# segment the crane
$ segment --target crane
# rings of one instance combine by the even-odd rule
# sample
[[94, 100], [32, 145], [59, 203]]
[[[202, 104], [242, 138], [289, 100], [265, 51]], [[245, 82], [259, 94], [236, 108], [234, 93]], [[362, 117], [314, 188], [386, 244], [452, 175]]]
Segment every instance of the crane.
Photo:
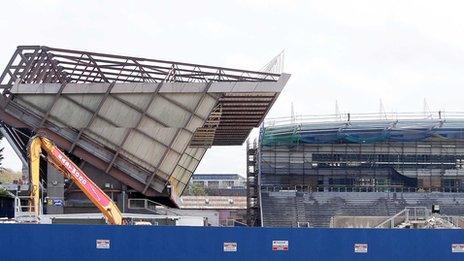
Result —
[[90, 200], [101, 212], [109, 224], [122, 225], [123, 223], [122, 215], [116, 204], [75, 164], [49, 139], [41, 136], [34, 136], [31, 140], [29, 146], [30, 173], [31, 183], [31, 189], [30, 202], [37, 217], [39, 214], [39, 206], [40, 198], [39, 194], [40, 188], [40, 175], [39, 171], [40, 167], [40, 157], [43, 150], [47, 153], [47, 161], [51, 163], [59, 172], [67, 178], [71, 178]]

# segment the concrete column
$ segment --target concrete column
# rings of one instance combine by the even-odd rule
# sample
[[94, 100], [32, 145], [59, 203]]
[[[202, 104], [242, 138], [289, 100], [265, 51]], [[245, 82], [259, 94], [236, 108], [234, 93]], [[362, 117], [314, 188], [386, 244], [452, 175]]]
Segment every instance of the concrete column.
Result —
[[49, 163], [47, 163], [47, 197], [43, 205], [46, 207], [46, 213], [51, 214], [63, 214], [64, 200], [64, 176], [60, 173]]

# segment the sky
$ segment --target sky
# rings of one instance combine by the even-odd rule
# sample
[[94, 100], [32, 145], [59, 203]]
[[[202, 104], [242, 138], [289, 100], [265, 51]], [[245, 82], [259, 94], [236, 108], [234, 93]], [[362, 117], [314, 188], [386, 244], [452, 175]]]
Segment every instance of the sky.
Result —
[[[431, 111], [464, 111], [463, 98], [460, 91], [464, 83], [464, 25], [464, 1], [352, 0], [299, 1], [293, 0], [165, 1], [16, 1], [3, 2], [0, 18], [0, 69], [4, 67], [18, 45], [45, 45], [63, 48], [111, 53], [254, 70], [259, 70], [281, 51], [285, 51], [285, 72], [292, 75], [286, 87], [269, 113], [269, 117], [291, 116], [291, 103], [297, 115], [334, 114], [336, 100], [341, 112], [378, 112], [380, 99], [386, 111], [397, 112], [422, 112], [425, 99]], [[197, 173], [236, 173], [245, 175], [245, 146], [211, 147], [197, 169]], [[4, 139], [0, 145], [5, 147], [3, 166], [17, 170], [21, 169], [21, 163]]]

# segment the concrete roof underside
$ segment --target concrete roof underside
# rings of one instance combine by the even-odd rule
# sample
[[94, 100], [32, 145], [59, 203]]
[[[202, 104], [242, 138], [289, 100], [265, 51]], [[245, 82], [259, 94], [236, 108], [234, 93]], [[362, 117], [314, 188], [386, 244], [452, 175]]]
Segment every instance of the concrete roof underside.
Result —
[[25, 158], [28, 138], [38, 133], [49, 137], [60, 147], [71, 155], [92, 165], [147, 196], [154, 197], [167, 194], [170, 185], [173, 198], [181, 194], [209, 146], [217, 145], [239, 145], [243, 143], [252, 129], [259, 126], [289, 78], [288, 74], [266, 73], [140, 58], [52, 48], [40, 46], [19, 46], [0, 78], [0, 85], [4, 92], [0, 99], [0, 115], [5, 133], [12, 144]]

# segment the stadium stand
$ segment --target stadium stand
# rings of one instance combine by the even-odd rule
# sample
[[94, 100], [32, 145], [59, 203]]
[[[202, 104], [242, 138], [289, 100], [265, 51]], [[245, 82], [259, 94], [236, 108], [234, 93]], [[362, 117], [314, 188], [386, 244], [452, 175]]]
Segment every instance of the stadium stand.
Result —
[[441, 213], [445, 215], [462, 215], [464, 211], [464, 115], [459, 113], [449, 113], [440, 112], [427, 114], [408, 113], [391, 115], [387, 114], [355, 114], [320, 116], [305, 116], [271, 119], [265, 121], [260, 130], [259, 141], [248, 144], [248, 159], [257, 159], [255, 163], [249, 165], [248, 178], [259, 182], [260, 222], [262, 226], [281, 227], [329, 227], [332, 218], [344, 216], [351, 217], [388, 217], [396, 214], [406, 208], [423, 207], [430, 209], [435, 204], [440, 205]]
[[408, 207], [416, 207], [421, 206], [429, 208], [435, 204], [440, 205], [441, 213], [448, 215], [461, 215], [464, 211], [464, 193], [458, 193], [436, 192], [432, 193], [410, 192], [312, 192], [290, 191], [283, 190], [283, 191], [261, 191], [263, 215], [263, 226], [270, 227], [297, 227], [299, 222], [309, 222], [310, 227], [329, 227], [331, 217], [339, 215], [348, 216], [390, 216]]

